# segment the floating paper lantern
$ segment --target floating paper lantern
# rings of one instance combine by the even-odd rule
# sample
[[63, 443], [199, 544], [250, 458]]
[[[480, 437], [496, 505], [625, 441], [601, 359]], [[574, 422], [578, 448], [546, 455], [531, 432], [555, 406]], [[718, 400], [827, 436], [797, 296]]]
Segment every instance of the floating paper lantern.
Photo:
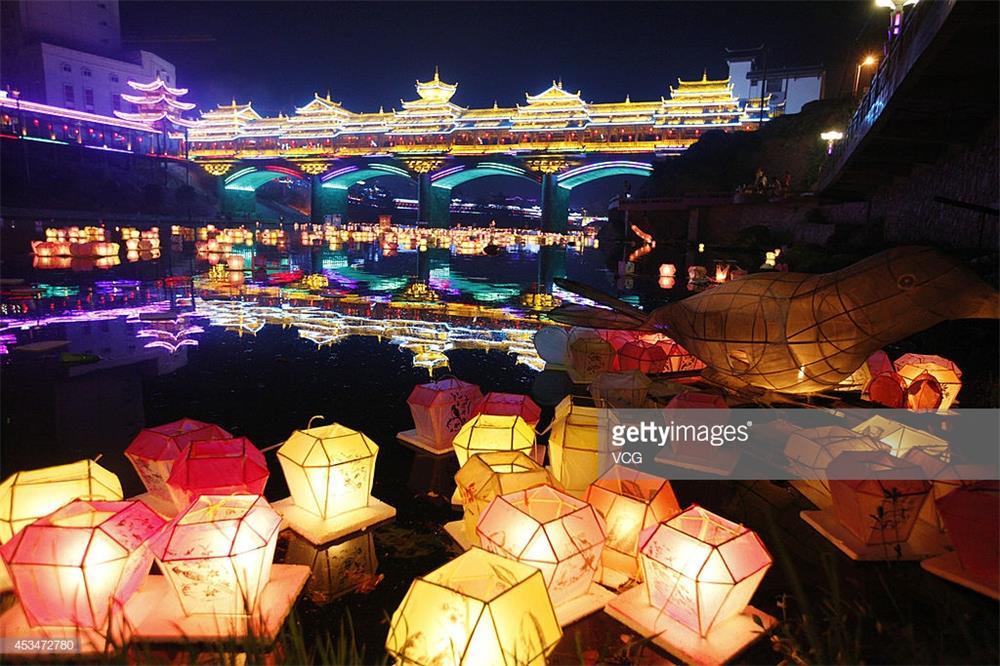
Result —
[[453, 440], [456, 456], [460, 465], [464, 465], [472, 455], [489, 451], [519, 451], [529, 455], [533, 453], [535, 445], [535, 432], [520, 416], [503, 416], [479, 414], [464, 424]]
[[237, 254], [227, 256], [227, 266], [230, 271], [243, 271], [245, 266], [245, 260], [244, 256]]
[[416, 427], [417, 436], [431, 442], [436, 448], [445, 449], [450, 447], [455, 435], [472, 415], [473, 411], [482, 399], [482, 394], [477, 386], [457, 379], [444, 379], [414, 387], [407, 401]]
[[283, 561], [286, 564], [302, 564], [310, 567], [311, 573], [303, 592], [309, 600], [316, 604], [328, 604], [353, 591], [372, 585], [378, 581], [375, 575], [378, 563], [372, 531], [367, 531], [357, 536], [327, 547], [317, 547], [305, 539], [294, 534], [290, 537]]
[[720, 394], [692, 391], [684, 391], [674, 396], [668, 403], [665, 408], [668, 409], [721, 409], [728, 410], [728, 406], [724, 398]]
[[659, 275], [665, 277], [672, 277], [676, 276], [677, 270], [675, 264], [669, 263], [665, 263], [660, 265], [659, 270]]
[[191, 442], [196, 440], [229, 439], [232, 435], [217, 425], [191, 419], [186, 418], [166, 424], [141, 430], [126, 449], [125, 454], [132, 464], [146, 488], [153, 495], [168, 502], [171, 498], [166, 484], [175, 460], [182, 455]]
[[419, 666], [437, 666], [443, 664], [469, 666], [515, 664], [543, 664], [562, 636], [541, 572], [535, 567], [510, 560], [478, 548], [474, 548], [429, 574], [414, 580], [402, 602], [393, 614], [386, 643], [386, 650], [398, 663]]
[[579, 381], [590, 382], [601, 373], [612, 369], [615, 353], [611, 344], [604, 340], [594, 331], [590, 329], [572, 329], [570, 336], [569, 346], [571, 363]]
[[961, 389], [962, 384], [961, 380], [962, 372], [954, 362], [939, 356], [912, 354], [903, 355], [894, 362], [895, 369], [904, 380], [908, 387], [925, 372], [934, 378], [940, 386], [942, 396], [939, 409], [946, 410], [950, 408], [955, 401]]
[[656, 374], [668, 371], [670, 367], [670, 358], [663, 346], [639, 340], [633, 340], [622, 345], [617, 354], [618, 366], [622, 371], [637, 370], [646, 374]]
[[641, 408], [645, 402], [649, 388], [652, 383], [648, 377], [638, 370], [617, 372], [605, 372], [599, 375], [590, 385], [590, 392], [596, 404], [600, 404], [615, 408]]
[[823, 426], [814, 428], [797, 430], [788, 437], [784, 450], [789, 470], [804, 481], [810, 488], [822, 495], [829, 497], [830, 493], [826, 470], [829, 463], [841, 453], [847, 451], [885, 451], [889, 447], [874, 439], [839, 426]]
[[529, 456], [517, 451], [496, 451], [472, 455], [455, 475], [455, 481], [459, 491], [464, 511], [464, 522], [466, 537], [475, 545], [480, 545], [479, 538], [476, 532], [476, 526], [481, 513], [495, 497], [544, 484], [559, 486], [557, 482], [549, 471], [545, 469]]
[[479, 517], [477, 533], [485, 549], [515, 560], [541, 569], [553, 605], [558, 606], [587, 593], [598, 570], [605, 541], [605, 532], [602, 520], [591, 505], [546, 485], [497, 496]]
[[294, 431], [287, 441], [279, 448], [277, 454], [295, 505], [300, 508], [325, 520], [340, 514], [368, 506], [373, 482], [378, 446], [364, 434], [338, 424]]
[[960, 488], [937, 500], [937, 509], [957, 554], [962, 567], [979, 580], [996, 580], [1000, 566], [1000, 555], [997, 548], [1000, 543], [1000, 483], [993, 480], [975, 482]]
[[943, 403], [944, 393], [943, 387], [934, 376], [927, 372], [922, 372], [909, 382], [906, 388], [905, 397], [906, 408], [913, 411], [929, 411], [939, 409]]
[[680, 508], [669, 481], [632, 468], [615, 465], [589, 486], [585, 499], [604, 517], [607, 537], [602, 555], [602, 561], [605, 568], [618, 572], [630, 579], [638, 579], [642, 576], [639, 555], [641, 540], [640, 536], [643, 531], [680, 513]]
[[649, 604], [702, 636], [707, 636], [713, 626], [743, 611], [772, 563], [772, 558], [755, 532], [694, 505], [654, 529], [641, 549], [645, 585]]
[[873, 377], [864, 390], [863, 395], [869, 401], [882, 406], [895, 409], [904, 407], [906, 403], [906, 385], [902, 377], [894, 372], [885, 372]]
[[262, 494], [269, 475], [267, 465], [262, 453], [245, 436], [229, 439], [193, 441], [175, 462], [167, 482], [169, 493], [176, 508], [183, 509], [201, 495], [223, 495], [234, 494], [257, 495]]
[[582, 496], [590, 484], [598, 478], [600, 465], [599, 450], [598, 408], [577, 404], [572, 396], [567, 396], [556, 406], [549, 438], [549, 460], [554, 475], [567, 491], [578, 496]]
[[541, 415], [541, 408], [527, 395], [496, 392], [489, 392], [475, 409], [474, 414], [509, 415], [521, 416], [531, 427], [537, 425]]
[[931, 489], [930, 483], [922, 478], [922, 470], [916, 465], [892, 456], [887, 451], [847, 451], [837, 456], [828, 466], [829, 482], [835, 512], [840, 523], [867, 546], [905, 542], [909, 537], [916, 523], [921, 508]]
[[121, 484], [117, 476], [91, 460], [81, 460], [73, 463], [17, 472], [6, 478], [0, 485], [0, 544], [5, 543], [27, 525], [40, 518], [49, 514], [72, 500], [121, 500], [123, 496]]
[[202, 495], [170, 522], [150, 544], [159, 566], [177, 595], [185, 615], [251, 615], [255, 611], [263, 589], [269, 579], [281, 519], [261, 496], [254, 495]]
[[923, 450], [929, 455], [942, 459], [945, 463], [950, 458], [950, 454], [948, 442], [930, 433], [881, 416], [876, 415], [853, 427], [853, 431], [869, 436], [887, 445], [893, 456], [904, 457], [910, 450], [915, 448]]
[[103, 629], [114, 606], [123, 606], [140, 585], [148, 573], [152, 562], [152, 555], [145, 543], [160, 532], [165, 521], [141, 501], [84, 501], [76, 500], [25, 527], [0, 549], [28, 622], [33, 626], [63, 626]]

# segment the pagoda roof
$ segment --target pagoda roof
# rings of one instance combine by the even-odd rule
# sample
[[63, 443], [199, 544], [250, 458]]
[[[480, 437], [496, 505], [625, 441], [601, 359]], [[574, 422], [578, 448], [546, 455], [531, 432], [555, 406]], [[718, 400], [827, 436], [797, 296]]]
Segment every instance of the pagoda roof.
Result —
[[526, 100], [528, 105], [541, 104], [547, 105], [558, 104], [571, 104], [575, 106], [584, 106], [585, 102], [581, 98], [581, 92], [571, 93], [563, 89], [562, 82], [553, 80], [551, 85], [546, 89], [540, 93], [533, 95], [525, 93]]
[[416, 80], [416, 89], [419, 99], [411, 102], [404, 102], [404, 108], [408, 105], [446, 105], [457, 90], [458, 84], [451, 84], [443, 82], [440, 78], [438, 67], [435, 67], [434, 77], [429, 81], [423, 82]]
[[328, 93], [326, 97], [321, 97], [318, 93], [314, 93], [314, 98], [304, 106], [295, 108], [296, 114], [308, 114], [334, 111], [349, 115], [350, 112], [343, 108], [342, 103], [333, 101]]
[[158, 92], [162, 91], [170, 95], [177, 96], [181, 96], [186, 95], [189, 91], [185, 88], [171, 88], [161, 79], [158, 77], [150, 83], [141, 83], [131, 80], [127, 80], [127, 85], [133, 89], [142, 92]]

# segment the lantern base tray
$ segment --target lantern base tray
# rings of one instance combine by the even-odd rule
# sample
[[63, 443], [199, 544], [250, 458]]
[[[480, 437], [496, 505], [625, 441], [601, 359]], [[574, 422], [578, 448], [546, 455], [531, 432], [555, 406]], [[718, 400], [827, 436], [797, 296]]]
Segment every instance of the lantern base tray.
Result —
[[658, 463], [695, 471], [722, 476], [730, 476], [740, 459], [741, 452], [738, 448], [729, 446], [713, 447], [713, 453], [710, 457], [680, 453], [675, 452], [671, 449], [664, 448], [653, 460]]
[[996, 571], [992, 576], [982, 577], [977, 577], [970, 571], [962, 567], [957, 552], [951, 551], [935, 557], [926, 559], [920, 562], [920, 566], [927, 571], [939, 577], [972, 590], [996, 600], [1000, 600], [1000, 582]]
[[368, 506], [341, 514], [329, 519], [322, 519], [294, 505], [293, 500], [289, 497], [272, 504], [272, 508], [283, 517], [283, 527], [288, 527], [315, 545], [322, 545], [391, 520], [396, 514], [395, 508], [371, 496]]
[[592, 583], [586, 593], [576, 598], [554, 607], [555, 614], [560, 626], [565, 627], [604, 608], [607, 604], [615, 598], [615, 594], [596, 583]]
[[900, 548], [897, 553], [896, 544], [866, 545], [841, 523], [832, 509], [818, 511], [801, 511], [800, 517], [851, 559], [858, 561], [920, 560], [939, 554], [945, 550], [945, 536], [933, 526], [923, 521], [917, 521], [908, 540], [899, 544]]
[[[605, 611], [612, 617], [654, 644], [688, 664], [720, 664], [731, 663], [732, 659], [752, 644], [766, 635], [777, 625], [777, 619], [748, 605], [743, 612], [715, 625], [705, 638], [669, 616], [659, 614], [658, 609], [646, 603], [645, 588], [641, 585], [632, 588], [614, 599], [605, 607]], [[759, 626], [754, 618], [760, 619]]]
[[407, 430], [399, 432], [396, 436], [399, 441], [413, 448], [435, 455], [442, 456], [454, 453], [453, 445], [449, 442], [443, 448], [438, 444], [432, 440], [418, 435], [416, 429]]
[[172, 502], [159, 497], [148, 492], [136, 496], [130, 499], [141, 501], [161, 516], [169, 520], [175, 517], [178, 511]]
[[468, 550], [473, 546], [466, 533], [464, 520], [458, 520], [444, 524], [444, 531], [464, 550]]
[[809, 482], [798, 480], [793, 480], [789, 482], [795, 489], [821, 510], [829, 509], [832, 505], [832, 497], [829, 491], [824, 491], [816, 487]]
[[177, 596], [163, 575], [150, 575], [125, 608], [127, 617], [137, 609], [144, 609], [145, 617], [134, 623], [133, 641], [145, 643], [171, 643], [214, 642], [228, 638], [243, 638], [250, 635], [271, 641], [275, 638], [311, 573], [310, 566], [273, 564], [270, 578], [259, 600], [260, 608], [253, 617], [203, 615], [185, 616]]
[[598, 572], [595, 578], [600, 584], [613, 591], [616, 591], [632, 582], [632, 578], [622, 572], [604, 567], [602, 567]]
[[23, 658], [51, 659], [54, 655], [59, 654], [64, 658], [73, 654], [86, 655], [101, 654], [107, 650], [107, 642], [106, 631], [73, 627], [34, 627], [29, 624], [20, 602], [17, 601], [0, 616], [0, 635], [8, 639], [2, 643], [7, 648], [13, 647], [16, 639], [22, 639], [30, 641], [45, 641], [76, 640], [76, 644], [70, 652], [66, 652], [56, 644], [37, 643], [30, 651], [8, 653]]

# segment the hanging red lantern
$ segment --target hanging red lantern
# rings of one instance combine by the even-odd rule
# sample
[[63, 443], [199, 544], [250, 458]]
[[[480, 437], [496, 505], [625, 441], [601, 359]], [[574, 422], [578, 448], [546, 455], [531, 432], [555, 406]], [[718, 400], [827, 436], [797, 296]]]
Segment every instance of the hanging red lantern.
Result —
[[167, 486], [172, 500], [176, 509], [183, 509], [202, 495], [228, 495], [233, 494], [262, 495], [269, 475], [268, 467], [262, 453], [245, 436], [227, 439], [193, 441], [175, 462], [167, 481]]

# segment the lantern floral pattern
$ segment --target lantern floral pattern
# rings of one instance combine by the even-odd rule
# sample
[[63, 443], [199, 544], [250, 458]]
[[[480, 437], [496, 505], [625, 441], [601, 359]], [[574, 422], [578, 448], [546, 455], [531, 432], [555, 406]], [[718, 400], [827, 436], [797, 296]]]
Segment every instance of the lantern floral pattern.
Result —
[[772, 558], [763, 543], [753, 531], [723, 518], [697, 505], [693, 505], [680, 514], [654, 528], [641, 550], [646, 593], [651, 606], [702, 636], [707, 636], [715, 625], [743, 611], [772, 563]]
[[571, 333], [569, 349], [572, 367], [578, 374], [581, 380], [587, 382], [591, 381], [603, 372], [612, 370], [615, 359], [615, 352], [611, 345], [592, 331], [588, 331], [589, 334], [581, 334], [576, 337]]
[[477, 532], [483, 545], [487, 550], [539, 568], [543, 575], [553, 604], [557, 606], [586, 594], [600, 566], [605, 537], [603, 521], [591, 505], [548, 486], [536, 487], [496, 497], [482, 514], [477, 525]]
[[135, 469], [148, 492], [161, 499], [170, 501], [170, 495], [166, 483], [176, 459], [182, 455], [193, 440], [228, 439], [233, 436], [217, 425], [185, 418], [166, 424], [141, 430], [126, 449], [125, 454]]
[[153, 558], [146, 542], [160, 532], [166, 521], [140, 501], [89, 501], [75, 500], [25, 527], [0, 549], [0, 554], [8, 566], [19, 601], [31, 626], [61, 626], [100, 629], [105, 628], [113, 609], [124, 605], [137, 590], [150, 570]]
[[270, 576], [281, 518], [262, 497], [253, 495], [204, 495], [172, 520], [150, 544], [161, 570], [177, 595], [186, 616], [205, 614], [246, 616], [253, 614]]
[[385, 648], [398, 663], [418, 666], [505, 666], [509, 665], [542, 666], [563, 635], [539, 569], [474, 547], [436, 570], [413, 581], [403, 600], [392, 616]]
[[451, 378], [416, 386], [413, 390], [407, 400], [416, 428], [417, 435], [444, 449], [450, 446], [455, 435], [470, 418], [483, 397], [479, 388], [472, 384]]
[[121, 483], [116, 475], [91, 460], [81, 460], [72, 463], [31, 470], [16, 472], [0, 483], [0, 544], [6, 543], [25, 526], [76, 499], [113, 501], [123, 499]]
[[601, 374], [590, 384], [589, 391], [596, 404], [600, 404], [613, 408], [641, 408], [644, 404], [652, 381], [638, 370], [616, 372], [606, 372]]
[[378, 446], [364, 434], [339, 424], [334, 424], [294, 432], [278, 450], [277, 454], [295, 505], [304, 510], [325, 520], [340, 514], [368, 506], [373, 482]]
[[602, 560], [604, 568], [616, 571], [632, 579], [641, 579], [640, 548], [644, 531], [680, 513], [680, 508], [669, 481], [629, 467], [617, 465], [612, 467], [589, 487], [585, 498], [598, 512], [604, 518], [607, 534]]
[[460, 465], [464, 465], [473, 454], [489, 451], [519, 451], [530, 455], [535, 450], [535, 432], [520, 416], [500, 416], [481, 414], [468, 421], [455, 436], [453, 442], [456, 455]]
[[179, 510], [186, 507], [202, 495], [218, 495], [239, 494], [262, 495], [269, 475], [267, 464], [262, 454], [250, 440], [244, 437], [230, 439], [193, 441], [175, 463], [167, 482], [167, 486], [174, 505]]
[[462, 501], [464, 513], [465, 534], [474, 545], [480, 545], [476, 528], [480, 515], [495, 497], [545, 484], [558, 487], [558, 483], [550, 473], [529, 456], [519, 451], [496, 451], [472, 455], [455, 475], [455, 479]]

